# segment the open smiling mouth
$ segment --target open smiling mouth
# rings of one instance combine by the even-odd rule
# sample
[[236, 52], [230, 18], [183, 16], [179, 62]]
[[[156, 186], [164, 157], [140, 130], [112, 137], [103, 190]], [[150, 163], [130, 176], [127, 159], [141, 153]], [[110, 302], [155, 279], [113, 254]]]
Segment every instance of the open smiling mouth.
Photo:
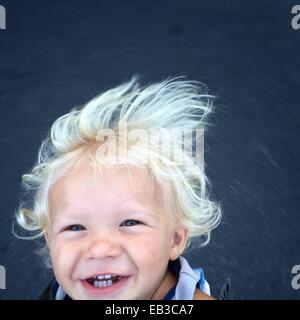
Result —
[[109, 274], [101, 274], [103, 275], [98, 275], [82, 280], [82, 283], [84, 287], [90, 294], [94, 296], [98, 296], [103, 294], [107, 294], [116, 293], [127, 283], [127, 280], [131, 277], [129, 276], [125, 276]]
[[101, 275], [90, 278], [86, 280], [89, 284], [95, 287], [99, 288], [103, 288], [110, 287], [122, 280], [129, 277], [127, 277], [116, 275], [112, 275], [106, 274], [108, 275]]

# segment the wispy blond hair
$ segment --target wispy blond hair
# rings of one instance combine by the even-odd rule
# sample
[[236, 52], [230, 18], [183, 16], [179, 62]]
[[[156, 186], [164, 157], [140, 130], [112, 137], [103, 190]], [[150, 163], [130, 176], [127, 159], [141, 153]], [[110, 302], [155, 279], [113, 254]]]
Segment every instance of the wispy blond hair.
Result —
[[[198, 239], [197, 244], [203, 246], [209, 242], [211, 231], [219, 224], [221, 217], [221, 209], [220, 204], [209, 199], [208, 185], [209, 181], [205, 173], [205, 165], [201, 166], [197, 162], [190, 148], [184, 148], [193, 144], [192, 135], [182, 141], [177, 139], [170, 139], [170, 133], [173, 129], [186, 130], [203, 129], [209, 124], [207, 120], [212, 111], [214, 97], [208, 94], [205, 86], [199, 82], [186, 80], [181, 76], [168, 79], [142, 87], [137, 76], [133, 76], [130, 80], [98, 95], [82, 107], [73, 109], [68, 113], [59, 118], [54, 122], [48, 135], [42, 143], [39, 149], [37, 161], [30, 173], [22, 175], [23, 185], [29, 200], [21, 203], [16, 214], [16, 219], [19, 225], [31, 233], [25, 238], [30, 239], [41, 237], [49, 227], [50, 222], [49, 218], [48, 197], [49, 190], [58, 178], [65, 174], [82, 154], [88, 151], [94, 165], [98, 165], [104, 162], [103, 153], [91, 154], [92, 146], [96, 145], [101, 146], [105, 142], [103, 138], [109, 129], [120, 139], [119, 124], [126, 123], [129, 133], [138, 130], [154, 131], [154, 137], [160, 139], [159, 144], [157, 139], [148, 140], [130, 141], [126, 147], [129, 155], [125, 158], [119, 159], [119, 164], [134, 165], [147, 169], [164, 191], [165, 203], [175, 219], [181, 221], [188, 229], [189, 233], [188, 246], [193, 239]], [[180, 153], [184, 160], [180, 163], [176, 163], [175, 158]], [[146, 155], [150, 156], [147, 162], [141, 161]], [[168, 152], [171, 144], [173, 153]], [[108, 160], [113, 163], [114, 157]]]

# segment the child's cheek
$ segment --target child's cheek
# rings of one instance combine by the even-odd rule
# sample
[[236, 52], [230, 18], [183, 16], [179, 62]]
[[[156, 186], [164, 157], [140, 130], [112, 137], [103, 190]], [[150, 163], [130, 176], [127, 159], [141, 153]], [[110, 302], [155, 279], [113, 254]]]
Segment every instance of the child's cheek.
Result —
[[76, 248], [73, 248], [73, 245], [68, 243], [64, 241], [59, 241], [55, 239], [56, 240], [53, 240], [50, 246], [50, 251], [53, 268], [55, 273], [58, 278], [65, 277], [71, 277], [70, 273], [73, 268], [73, 266], [72, 266], [76, 252]]
[[133, 251], [135, 252], [135, 256], [139, 259], [143, 259], [144, 261], [149, 260], [148, 264], [152, 264], [157, 261], [158, 262], [162, 260], [168, 259], [168, 252], [169, 244], [168, 240], [163, 237], [159, 234], [146, 235], [137, 240], [133, 241], [131, 246]]

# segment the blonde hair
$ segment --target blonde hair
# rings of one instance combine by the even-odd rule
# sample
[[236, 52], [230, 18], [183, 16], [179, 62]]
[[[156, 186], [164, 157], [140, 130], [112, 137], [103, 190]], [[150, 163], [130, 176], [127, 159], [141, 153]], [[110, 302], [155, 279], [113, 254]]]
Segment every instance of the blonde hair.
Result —
[[[207, 188], [209, 181], [205, 174], [204, 166], [198, 166], [192, 153], [185, 150], [182, 145], [190, 147], [193, 142], [191, 138], [185, 138], [184, 142], [171, 139], [171, 145], [173, 149], [173, 155], [169, 154], [170, 136], [163, 130], [181, 129], [203, 129], [208, 125], [207, 118], [212, 111], [212, 101], [214, 97], [208, 94], [205, 87], [199, 82], [184, 80], [182, 76], [151, 84], [144, 87], [140, 86], [137, 76], [133, 76], [131, 80], [98, 95], [81, 108], [75, 108], [55, 121], [48, 135], [41, 145], [38, 154], [37, 162], [31, 172], [22, 176], [23, 183], [26, 193], [29, 197], [29, 201], [21, 203], [16, 214], [17, 223], [26, 230], [36, 234], [24, 238], [29, 239], [40, 238], [49, 227], [48, 193], [51, 186], [74, 165], [75, 161], [95, 144], [100, 145], [99, 138], [103, 138], [103, 131], [112, 130], [116, 135], [120, 136], [118, 125], [125, 122], [130, 131], [137, 129], [150, 130], [157, 129], [153, 135], [160, 138], [158, 151], [158, 142], [131, 141], [127, 147], [129, 158], [122, 159], [121, 163], [135, 165], [147, 169], [165, 192], [166, 204], [175, 218], [182, 222], [189, 229], [188, 247], [192, 240], [197, 238], [197, 245], [202, 246], [209, 242], [211, 230], [219, 224], [221, 216], [221, 208], [219, 204], [210, 200]], [[177, 164], [174, 158], [181, 152], [185, 162]], [[96, 164], [100, 164], [104, 157], [94, 156], [90, 153]], [[151, 160], [145, 164], [140, 161], [147, 155], [151, 155]]]

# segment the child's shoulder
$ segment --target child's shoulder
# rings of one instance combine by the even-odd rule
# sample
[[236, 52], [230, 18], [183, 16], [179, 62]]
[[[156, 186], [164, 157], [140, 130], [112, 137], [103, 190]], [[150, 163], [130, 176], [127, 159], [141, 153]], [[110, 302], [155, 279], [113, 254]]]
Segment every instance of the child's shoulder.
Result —
[[193, 300], [214, 300], [216, 299], [211, 296], [204, 293], [199, 289], [196, 289], [194, 295]]

